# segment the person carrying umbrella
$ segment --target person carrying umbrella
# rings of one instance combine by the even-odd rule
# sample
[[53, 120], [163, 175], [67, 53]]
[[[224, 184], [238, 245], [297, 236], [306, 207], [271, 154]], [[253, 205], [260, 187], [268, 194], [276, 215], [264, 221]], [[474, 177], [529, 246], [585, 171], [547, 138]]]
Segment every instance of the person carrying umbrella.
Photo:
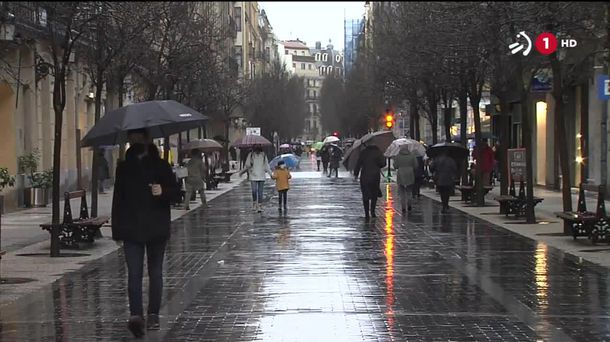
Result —
[[129, 330], [137, 337], [144, 336], [144, 325], [142, 295], [142, 285], [144, 258], [146, 252], [149, 280], [149, 290], [148, 313], [146, 324], [147, 330], [159, 330], [159, 312], [161, 304], [163, 284], [162, 270], [165, 248], [170, 235], [170, 204], [179, 198], [179, 188], [169, 164], [160, 158], [158, 150], [145, 128], [128, 131], [130, 147], [127, 151], [125, 160], [117, 165], [112, 207], [112, 240], [122, 241], [128, 273], [128, 295], [131, 316], [128, 325]]
[[401, 145], [399, 153], [394, 159], [394, 167], [397, 171], [397, 183], [400, 196], [402, 213], [405, 214], [407, 210], [411, 212], [412, 207], [409, 201], [407, 191], [412, 192], [415, 181], [415, 170], [417, 167], [417, 160], [414, 154], [410, 150], [409, 145]]
[[250, 182], [251, 181], [253, 204], [253, 210], [260, 212], [263, 211], [262, 207], [263, 193], [266, 174], [272, 176], [272, 172], [269, 166], [269, 162], [267, 157], [263, 150], [261, 145], [255, 145], [252, 152], [248, 156], [245, 163], [245, 168], [239, 172], [240, 176], [249, 171]]
[[459, 173], [457, 165], [454, 159], [445, 152], [434, 158], [430, 168], [433, 174], [433, 179], [441, 196], [442, 206], [442, 213], [446, 213], [449, 208], [449, 199], [454, 187], [456, 178]]
[[330, 155], [328, 146], [325, 145], [320, 151], [321, 158], [322, 160], [323, 170], [323, 174], [327, 174], [329, 172], [328, 168], [330, 159]]
[[368, 220], [371, 216], [376, 217], [375, 211], [377, 200], [377, 198], [381, 197], [380, 183], [381, 177], [381, 169], [386, 166], [386, 161], [381, 150], [372, 142], [362, 142], [365, 147], [359, 155], [354, 172], [355, 179], [360, 175], [360, 185], [365, 213], [365, 218]]
[[330, 170], [328, 174], [328, 178], [332, 176], [333, 170], [335, 173], [337, 179], [338, 177], [338, 171], [342, 157], [342, 153], [341, 149], [337, 146], [336, 145], [332, 145], [328, 148], [330, 149], [329, 155], [330, 153]]
[[208, 174], [200, 150], [194, 149], [191, 153], [192, 155], [187, 164], [186, 191], [184, 203], [185, 210], [190, 210], [190, 203], [193, 193], [199, 191], [202, 205], [207, 207], [207, 202], [205, 194], [205, 176]]

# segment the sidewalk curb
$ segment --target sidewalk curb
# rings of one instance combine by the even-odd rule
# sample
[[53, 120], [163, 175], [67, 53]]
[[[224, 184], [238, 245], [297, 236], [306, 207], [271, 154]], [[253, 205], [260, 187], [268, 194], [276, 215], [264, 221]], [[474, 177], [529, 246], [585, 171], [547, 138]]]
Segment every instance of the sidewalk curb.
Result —
[[[563, 222], [559, 219], [553, 216], [549, 216], [545, 210], [537, 210], [537, 218], [550, 223], [546, 224], [508, 224], [504, 222], [511, 219], [499, 214], [499, 207], [465, 207], [462, 202], [449, 202], [450, 207], [463, 213], [507, 230], [513, 233], [529, 239], [539, 244], [552, 247], [575, 258], [581, 262], [584, 260], [599, 266], [606, 268], [610, 268], [610, 250], [607, 244], [592, 245], [589, 240], [583, 237], [575, 241], [571, 236], [561, 235], [555, 235], [563, 232]], [[434, 190], [423, 190], [421, 194], [437, 202], [440, 202], [440, 197], [434, 195]], [[482, 212], [487, 213], [492, 211], [496, 211], [498, 215], [482, 215]], [[599, 251], [594, 253], [591, 251]]]
[[[94, 261], [98, 260], [122, 248], [112, 240], [110, 225], [103, 225], [102, 230], [104, 237], [97, 240], [90, 249], [76, 250], [62, 250], [66, 253], [90, 254], [86, 256], [53, 258], [43, 255], [35, 257], [25, 256], [19, 256], [18, 254], [49, 254], [49, 239], [9, 252], [2, 257], [0, 275], [4, 278], [27, 278], [34, 279], [34, 281], [16, 286], [7, 284], [0, 287], [2, 294], [0, 301], [0, 309], [9, 305], [21, 299], [31, 293], [36, 292], [62, 278], [65, 274], [77, 271]], [[206, 191], [207, 200], [213, 205], [213, 200], [239, 186], [244, 180], [237, 176], [228, 183], [221, 183], [230, 186], [224, 186], [220, 189], [212, 191]], [[172, 215], [171, 219], [172, 223], [182, 217], [200, 207], [201, 203], [191, 204], [191, 210], [171, 209]]]

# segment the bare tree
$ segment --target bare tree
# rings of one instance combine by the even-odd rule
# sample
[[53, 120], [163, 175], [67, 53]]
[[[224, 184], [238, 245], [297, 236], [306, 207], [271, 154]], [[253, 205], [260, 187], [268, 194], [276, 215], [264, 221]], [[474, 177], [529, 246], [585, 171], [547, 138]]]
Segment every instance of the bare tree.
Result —
[[53, 93], [53, 108], [55, 116], [54, 132], [53, 173], [52, 200], [52, 223], [53, 227], [51, 231], [51, 257], [57, 257], [60, 253], [59, 238], [61, 157], [63, 114], [66, 104], [66, 78], [69, 72], [73, 54], [76, 45], [87, 31], [91, 22], [98, 16], [92, 9], [92, 4], [87, 2], [44, 2], [39, 5], [46, 10], [48, 17], [47, 31], [50, 41], [54, 80]]

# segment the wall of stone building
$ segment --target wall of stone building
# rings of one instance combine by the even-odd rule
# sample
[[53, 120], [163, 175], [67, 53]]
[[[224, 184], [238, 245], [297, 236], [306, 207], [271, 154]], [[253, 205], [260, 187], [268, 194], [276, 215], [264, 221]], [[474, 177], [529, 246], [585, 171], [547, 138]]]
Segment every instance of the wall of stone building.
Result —
[[[589, 133], [588, 137], [589, 141], [588, 151], [589, 155], [587, 160], [588, 164], [589, 181], [599, 185], [601, 181], [601, 168], [602, 170], [601, 159], [602, 152], [601, 145], [601, 138], [604, 133], [610, 139], [607, 132], [602, 132], [601, 128], [602, 118], [603, 102], [599, 100], [598, 95], [597, 75], [602, 74], [601, 69], [596, 69], [594, 78], [589, 85]], [[610, 159], [610, 156], [606, 150], [606, 154], [608, 155], [607, 160]], [[602, 166], [608, 169], [608, 164]], [[610, 188], [608, 188], [606, 193], [610, 193]]]

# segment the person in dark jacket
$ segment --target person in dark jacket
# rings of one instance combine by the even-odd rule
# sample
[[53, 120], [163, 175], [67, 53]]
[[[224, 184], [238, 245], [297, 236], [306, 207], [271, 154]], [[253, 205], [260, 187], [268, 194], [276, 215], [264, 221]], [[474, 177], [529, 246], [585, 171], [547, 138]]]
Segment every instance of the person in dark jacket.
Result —
[[105, 153], [103, 149], [99, 149], [97, 153], [98, 153], [98, 194], [105, 194], [105, 186], [106, 180], [110, 178], [110, 175], [108, 162], [105, 156]]
[[424, 162], [425, 164], [423, 157], [419, 156], [415, 158], [417, 159], [417, 165], [414, 170], [415, 174], [415, 180], [412, 193], [412, 197], [413, 199], [421, 197], [421, 195], [420, 191], [421, 187], [424, 182], [425, 175]]
[[449, 208], [449, 198], [454, 189], [455, 181], [459, 175], [458, 167], [454, 159], [446, 155], [440, 155], [434, 159], [430, 169], [433, 173], [433, 178], [441, 196], [442, 206], [442, 213], [446, 213]]
[[330, 172], [328, 169], [330, 158], [330, 154], [329, 147], [327, 146], [323, 146], [320, 152], [321, 154], [322, 163], [323, 167], [323, 174], [326, 174]]
[[367, 220], [371, 217], [376, 217], [375, 211], [377, 200], [382, 195], [380, 190], [381, 168], [386, 167], [386, 160], [379, 148], [373, 144], [369, 143], [362, 143], [365, 147], [360, 154], [354, 171], [354, 175], [357, 179], [360, 174], [360, 183], [365, 213], [365, 217]]
[[148, 314], [146, 326], [150, 330], [159, 329], [159, 314], [162, 292], [162, 267], [166, 244], [170, 236], [170, 206], [172, 202], [177, 202], [179, 197], [179, 188], [169, 164], [160, 158], [159, 152], [145, 130], [133, 130], [128, 133], [130, 147], [126, 154], [126, 159], [117, 165], [114, 193], [112, 208], [112, 238], [117, 241], [122, 241], [128, 272], [128, 294], [131, 317], [128, 326], [131, 332], [137, 337], [144, 336], [144, 325], [142, 295], [142, 286], [144, 255], [147, 255], [149, 286]]
[[338, 178], [338, 171], [339, 169], [342, 156], [342, 152], [340, 148], [336, 146], [331, 146], [330, 149], [330, 160], [328, 177], [332, 177], [331, 176], [335, 171], [335, 177]]

